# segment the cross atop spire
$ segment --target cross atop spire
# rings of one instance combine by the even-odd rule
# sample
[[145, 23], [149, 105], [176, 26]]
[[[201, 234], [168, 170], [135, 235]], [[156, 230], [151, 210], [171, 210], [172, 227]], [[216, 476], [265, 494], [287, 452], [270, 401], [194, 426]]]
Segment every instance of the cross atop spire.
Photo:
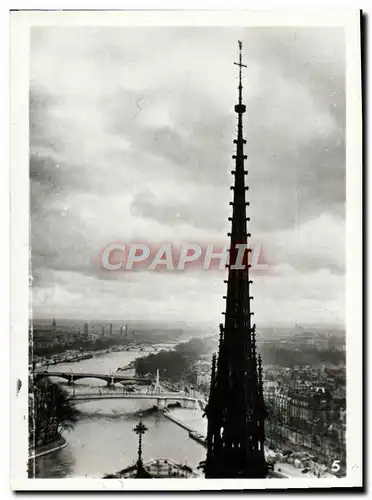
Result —
[[[235, 65], [239, 66], [239, 88], [238, 86], [239, 92], [239, 105], [243, 104], [242, 103], [242, 67], [247, 67], [247, 65], [243, 64], [242, 61], [242, 41], [238, 41], [239, 47], [239, 62], [234, 62]], [[245, 111], [244, 109], [243, 113]]]
[[143, 423], [141, 419], [133, 429], [134, 432], [141, 437], [145, 432], [147, 432], [148, 429]]
[[143, 434], [148, 431], [148, 428], [145, 426], [140, 418], [139, 422], [137, 424], [133, 429], [133, 433], [134, 431], [138, 436], [139, 443], [138, 450], [138, 457], [136, 465], [137, 469], [136, 479], [137, 478], [148, 478], [152, 476], [149, 473], [144, 467], [142, 459], [142, 438]]
[[133, 429], [133, 433], [134, 431], [139, 437], [138, 453], [138, 457], [137, 464], [142, 464], [142, 438], [143, 434], [148, 431], [148, 429], [143, 423], [141, 419], [140, 420], [137, 424]]

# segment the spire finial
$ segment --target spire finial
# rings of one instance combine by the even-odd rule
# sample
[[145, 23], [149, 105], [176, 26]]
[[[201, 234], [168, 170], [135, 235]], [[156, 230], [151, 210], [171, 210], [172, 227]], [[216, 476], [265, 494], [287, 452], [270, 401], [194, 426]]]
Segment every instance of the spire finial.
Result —
[[149, 430], [148, 429], [143, 423], [141, 418], [137, 425], [133, 428], [133, 431], [139, 436], [138, 455], [138, 464], [142, 464], [142, 435]]
[[235, 65], [239, 66], [239, 88], [238, 86], [239, 92], [239, 105], [243, 104], [242, 103], [242, 67], [247, 67], [246, 65], [242, 63], [242, 41], [239, 40], [238, 42], [239, 48], [239, 62], [234, 62]]

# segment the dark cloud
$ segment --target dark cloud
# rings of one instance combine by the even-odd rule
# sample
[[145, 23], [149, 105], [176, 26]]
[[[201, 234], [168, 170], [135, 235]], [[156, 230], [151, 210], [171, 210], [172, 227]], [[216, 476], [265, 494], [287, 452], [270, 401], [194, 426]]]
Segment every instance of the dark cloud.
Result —
[[178, 201], [175, 199], [164, 200], [151, 191], [141, 191], [134, 196], [131, 206], [132, 214], [148, 219], [152, 219], [166, 225], [175, 226], [182, 224], [188, 224], [197, 228], [220, 231], [221, 233], [226, 225], [225, 220], [227, 211], [225, 206], [218, 202], [217, 199], [213, 200], [206, 198], [189, 199], [188, 201]]
[[[315, 295], [320, 301], [316, 280], [309, 279], [309, 273], [319, 274], [322, 281], [330, 278], [322, 269], [331, 271], [334, 294], [328, 298], [334, 315], [342, 286], [345, 195], [345, 88], [343, 31], [337, 28], [180, 28], [176, 29], [34, 28], [32, 34], [30, 97], [30, 155], [32, 264], [37, 307], [43, 308], [41, 297], [48, 302], [53, 285], [65, 299], [64, 310], [73, 309], [73, 302], [81, 291], [78, 275], [94, 298], [102, 294], [102, 307], [114, 311], [119, 303], [112, 290], [132, 296], [133, 309], [144, 310], [144, 301], [152, 302], [143, 289], [149, 277], [138, 272], [135, 283], [128, 281], [124, 292], [122, 280], [102, 273], [97, 257], [104, 246], [114, 241], [145, 240], [222, 241], [228, 228], [233, 142], [236, 131], [236, 118], [233, 109], [236, 98], [236, 69], [232, 64], [237, 39], [243, 39], [245, 63], [244, 95], [247, 108], [244, 123], [250, 201], [251, 231], [257, 241], [266, 245], [267, 255], [273, 265], [285, 264], [286, 274], [274, 279], [291, 295], [293, 289], [292, 272], [301, 283], [293, 301]], [[183, 276], [177, 280], [177, 287], [170, 277], [164, 278], [164, 294], [181, 293]], [[191, 303], [206, 276], [188, 282]], [[206, 296], [216, 288], [215, 278], [207, 280]], [[271, 294], [268, 281], [260, 285], [267, 296]]]

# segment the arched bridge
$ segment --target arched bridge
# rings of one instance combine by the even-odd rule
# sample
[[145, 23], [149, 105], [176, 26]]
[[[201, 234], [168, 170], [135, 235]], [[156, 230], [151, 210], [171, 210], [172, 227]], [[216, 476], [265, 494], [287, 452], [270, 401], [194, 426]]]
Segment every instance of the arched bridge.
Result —
[[135, 393], [95, 392], [97, 393], [77, 394], [72, 395], [69, 399], [74, 402], [80, 403], [98, 400], [128, 399], [135, 400], [150, 400], [154, 401], [158, 409], [163, 410], [171, 403], [180, 403], [183, 407], [204, 409], [202, 401], [192, 397], [184, 395], [183, 393], [159, 392], [149, 393]]
[[139, 384], [150, 385], [155, 382], [151, 378], [135, 377], [127, 376], [119, 374], [107, 374], [87, 372], [54, 372], [44, 371], [35, 373], [36, 380], [46, 377], [58, 377], [66, 380], [68, 383], [70, 385], [79, 380], [88, 378], [102, 380], [106, 382], [108, 386], [113, 385], [118, 382], [129, 382]]

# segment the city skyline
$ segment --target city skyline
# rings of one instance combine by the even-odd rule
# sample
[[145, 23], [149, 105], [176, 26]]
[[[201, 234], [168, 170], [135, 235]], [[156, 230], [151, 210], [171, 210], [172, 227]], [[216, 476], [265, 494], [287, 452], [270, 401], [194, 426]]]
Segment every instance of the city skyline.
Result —
[[221, 271], [107, 273], [99, 266], [100, 249], [115, 241], [227, 244], [229, 191], [235, 125], [236, 75], [233, 64], [237, 39], [243, 39], [247, 69], [244, 83], [247, 111], [244, 126], [246, 132], [251, 206], [250, 213], [253, 242], [262, 246], [270, 271], [254, 276], [255, 320], [259, 325], [323, 324], [344, 325], [344, 284], [345, 178], [344, 53], [342, 29], [332, 28], [243, 28], [113, 28], [52, 28], [32, 28], [31, 43], [30, 132], [32, 305], [34, 317], [99, 318], [197, 323], [217, 327], [223, 308]]

